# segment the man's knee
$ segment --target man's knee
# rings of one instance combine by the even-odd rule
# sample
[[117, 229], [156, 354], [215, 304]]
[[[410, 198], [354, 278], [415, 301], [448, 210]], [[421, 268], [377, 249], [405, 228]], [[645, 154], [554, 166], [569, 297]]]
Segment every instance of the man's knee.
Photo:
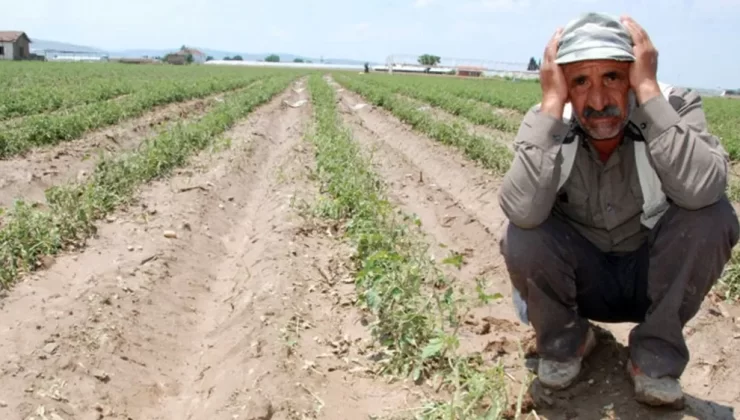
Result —
[[716, 203], [698, 210], [688, 210], [677, 207], [670, 209], [673, 213], [670, 223], [675, 231], [687, 245], [693, 244], [698, 248], [705, 250], [721, 248], [717, 250], [727, 252], [736, 245], [740, 236], [740, 224], [734, 208], [726, 197]]
[[680, 307], [680, 319], [684, 323], [695, 316], [703, 299], [720, 277], [725, 266], [731, 257], [733, 247], [737, 244], [740, 233], [740, 224], [733, 206], [726, 198], [712, 205], [698, 210], [688, 210], [676, 207], [671, 208], [662, 227], [658, 227], [653, 244], [654, 248], [651, 252], [650, 282], [648, 292], [651, 300], [676, 299], [665, 296], [677, 280], [683, 289]]
[[510, 273], [526, 276], [534, 270], [545, 268], [553, 262], [560, 253], [562, 247], [558, 246], [557, 236], [558, 232], [557, 222], [550, 218], [538, 227], [529, 229], [521, 228], [509, 222], [500, 241], [500, 249]]

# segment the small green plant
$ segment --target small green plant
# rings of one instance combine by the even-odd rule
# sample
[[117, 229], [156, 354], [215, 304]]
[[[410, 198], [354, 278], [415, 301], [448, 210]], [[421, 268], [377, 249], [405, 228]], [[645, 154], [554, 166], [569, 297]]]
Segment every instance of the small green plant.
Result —
[[485, 291], [486, 285], [485, 279], [481, 278], [476, 278], [476, 292], [480, 303], [485, 305], [490, 303], [493, 301], [503, 299], [503, 295], [501, 293], [487, 294]]
[[442, 263], [451, 265], [457, 268], [457, 269], [461, 269], [464, 262], [463, 260], [464, 258], [463, 254], [460, 253], [452, 250], [451, 255], [450, 255], [444, 259], [443, 259]]

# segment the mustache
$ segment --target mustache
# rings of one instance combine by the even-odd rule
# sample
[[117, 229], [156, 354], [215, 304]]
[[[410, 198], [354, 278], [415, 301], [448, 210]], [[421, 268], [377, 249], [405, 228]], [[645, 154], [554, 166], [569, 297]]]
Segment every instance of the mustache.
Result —
[[608, 105], [602, 110], [597, 110], [589, 106], [584, 109], [583, 114], [584, 118], [589, 119], [589, 118], [608, 117], [619, 117], [622, 115], [621, 111], [618, 106], [612, 105]]

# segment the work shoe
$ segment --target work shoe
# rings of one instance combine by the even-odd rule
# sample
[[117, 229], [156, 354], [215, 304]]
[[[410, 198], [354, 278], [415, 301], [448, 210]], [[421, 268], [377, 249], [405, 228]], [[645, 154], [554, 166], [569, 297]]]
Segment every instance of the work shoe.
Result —
[[682, 409], [684, 405], [684, 395], [680, 384], [678, 380], [670, 377], [654, 378], [650, 377], [645, 374], [628, 359], [627, 366], [629, 376], [634, 386], [635, 398], [638, 402], [652, 406], [665, 406], [677, 409]]
[[581, 370], [582, 364], [582, 360], [590, 354], [596, 344], [596, 338], [592, 328], [589, 328], [584, 342], [578, 352], [578, 356], [570, 361], [563, 362], [548, 360], [541, 358], [538, 366], [537, 375], [540, 382], [546, 387], [559, 390], [569, 387], [578, 376]]

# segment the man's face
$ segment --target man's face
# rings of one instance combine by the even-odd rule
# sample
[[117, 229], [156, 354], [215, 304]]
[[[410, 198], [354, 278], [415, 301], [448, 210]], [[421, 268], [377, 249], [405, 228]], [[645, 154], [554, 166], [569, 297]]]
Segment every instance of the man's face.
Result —
[[562, 66], [575, 116], [581, 126], [593, 140], [611, 139], [617, 137], [628, 121], [630, 109], [630, 99], [629, 67], [631, 63], [608, 60], [592, 60], [565, 64]]

